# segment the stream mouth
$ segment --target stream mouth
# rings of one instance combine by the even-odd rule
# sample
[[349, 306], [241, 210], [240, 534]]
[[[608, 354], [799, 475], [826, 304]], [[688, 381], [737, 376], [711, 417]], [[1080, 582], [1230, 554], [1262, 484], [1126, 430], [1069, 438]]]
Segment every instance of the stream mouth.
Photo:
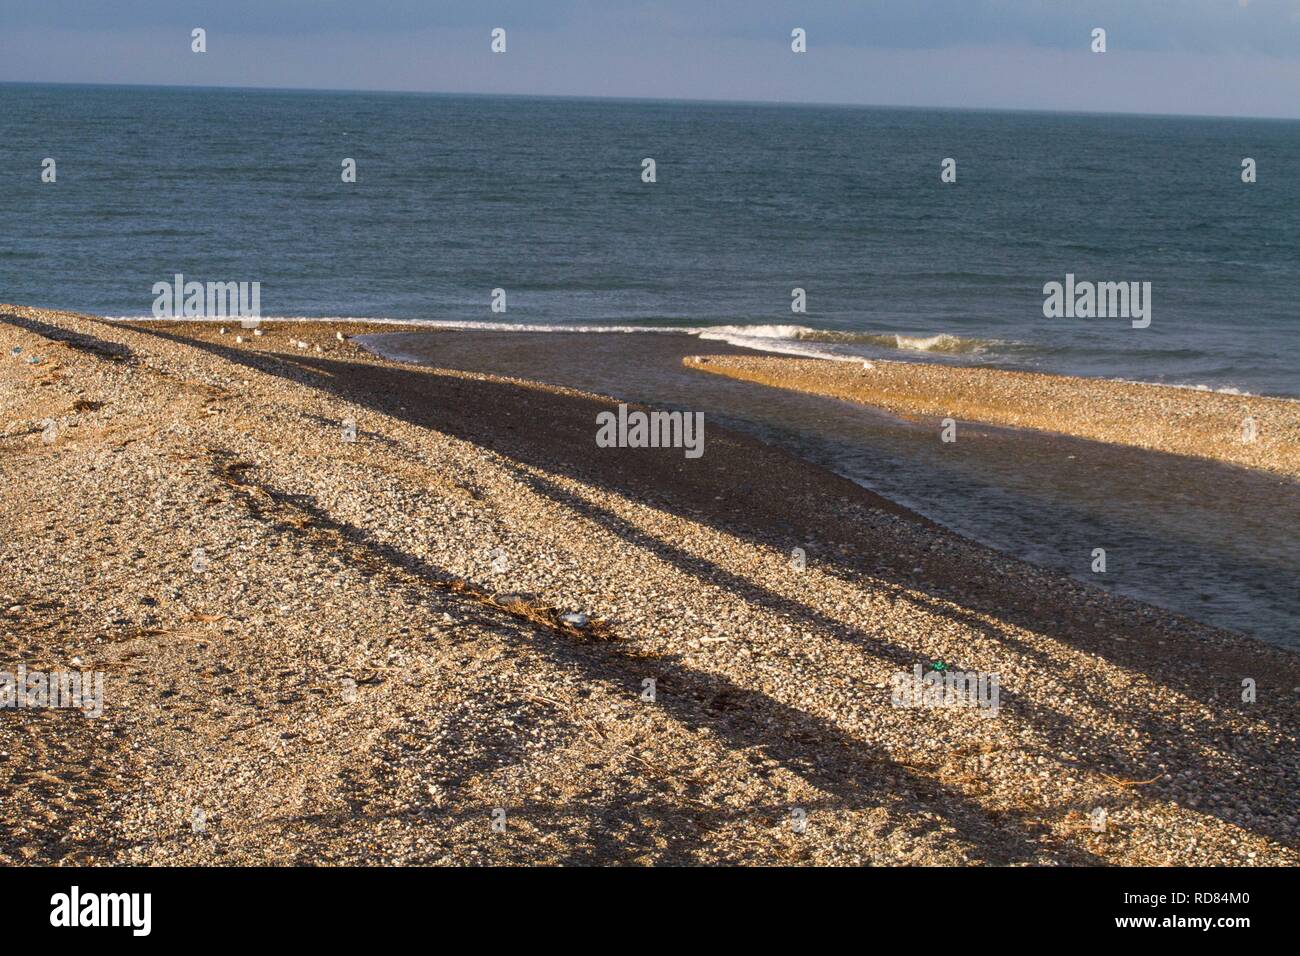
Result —
[[[958, 533], [1010, 555], [1210, 624], [1291, 648], [1300, 647], [1294, 624], [1300, 613], [1294, 581], [1300, 579], [1300, 499], [1291, 480], [1211, 461], [1033, 431], [963, 422], [960, 442], [941, 443], [936, 428], [851, 402], [725, 378], [683, 367], [682, 358], [696, 354], [752, 354], [734, 345], [683, 334], [639, 335], [561, 332], [441, 331], [365, 335], [363, 344], [384, 357], [454, 369], [517, 377], [599, 393], [627, 402], [703, 413], [706, 421], [744, 432], [827, 468]], [[1105, 552], [1105, 573], [1095, 572], [1097, 548]]]

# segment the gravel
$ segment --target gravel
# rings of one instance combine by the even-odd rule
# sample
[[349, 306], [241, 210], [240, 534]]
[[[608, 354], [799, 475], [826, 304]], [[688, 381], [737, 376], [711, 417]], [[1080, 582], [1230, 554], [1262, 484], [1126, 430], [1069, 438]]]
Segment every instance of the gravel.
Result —
[[[380, 361], [350, 341], [375, 325], [265, 322], [241, 343], [215, 323], [115, 324], [65, 313], [0, 305], [0, 527], [0, 670], [81, 668], [104, 672], [104, 716], [49, 709], [0, 710], [0, 864], [346, 864], [1297, 865], [1297, 655], [1102, 592], [974, 545], [840, 478], [742, 436], [711, 429], [707, 455], [691, 461], [672, 449], [597, 449], [595, 416], [610, 400], [511, 379]], [[1000, 677], [1000, 708], [891, 706], [893, 676], [938, 663]], [[1256, 681], [1256, 700], [1242, 701], [1242, 679]], [[736, 493], [758, 479], [763, 493]]]

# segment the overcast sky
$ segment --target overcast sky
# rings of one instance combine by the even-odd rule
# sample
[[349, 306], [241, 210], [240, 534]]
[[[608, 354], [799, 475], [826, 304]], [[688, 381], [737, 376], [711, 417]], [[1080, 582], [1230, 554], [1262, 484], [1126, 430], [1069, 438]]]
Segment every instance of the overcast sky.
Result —
[[[696, 0], [171, 0], [0, 0], [0, 80], [205, 85], [615, 96], [1300, 117], [1300, 0]], [[488, 48], [493, 27], [507, 30], [507, 53], [495, 56]], [[808, 53], [792, 54], [789, 34], [795, 26], [807, 30]], [[206, 28], [208, 53], [190, 53], [190, 31]], [[1090, 52], [1092, 28], [1107, 30], [1107, 53]]]

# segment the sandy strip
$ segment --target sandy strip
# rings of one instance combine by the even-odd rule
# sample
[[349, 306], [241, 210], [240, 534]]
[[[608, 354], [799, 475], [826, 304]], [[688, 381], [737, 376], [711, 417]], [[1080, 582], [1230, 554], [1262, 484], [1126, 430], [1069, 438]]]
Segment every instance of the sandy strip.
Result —
[[[506, 378], [376, 360], [344, 338], [365, 326], [269, 325], [261, 337], [208, 325], [129, 327], [48, 311], [0, 305], [0, 669], [80, 667], [106, 675], [103, 718], [47, 709], [0, 710], [0, 863], [336, 864], [629, 863], [1296, 865], [1300, 662], [1295, 654], [1217, 631], [1005, 558], [923, 523], [847, 481], [744, 437], [713, 429], [705, 456], [687, 461], [678, 450], [595, 449], [595, 415], [611, 403], [593, 395]], [[999, 709], [892, 706], [893, 676], [934, 665], [1000, 677]]]
[[1053, 432], [1092, 440], [1215, 460], [1300, 478], [1300, 401], [1113, 381], [1002, 370], [874, 360], [868, 369], [858, 363], [779, 357], [694, 356], [686, 359], [687, 366], [720, 375], [877, 406], [906, 417], [966, 420]]

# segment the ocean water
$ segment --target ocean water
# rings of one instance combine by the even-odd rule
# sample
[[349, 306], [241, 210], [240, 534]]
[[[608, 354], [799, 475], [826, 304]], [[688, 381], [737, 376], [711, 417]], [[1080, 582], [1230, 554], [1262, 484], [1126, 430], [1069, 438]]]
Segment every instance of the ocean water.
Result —
[[[538, 328], [667, 329], [776, 351], [973, 363], [1290, 396], [1300, 395], [1300, 122], [466, 96], [50, 86], [0, 84], [0, 300], [123, 316], [149, 315], [155, 283], [173, 279], [260, 282], [263, 316], [342, 316]], [[1137, 330], [1124, 318], [1044, 318], [1043, 285], [1069, 274], [1094, 282], [1151, 282], [1151, 327]], [[1241, 182], [1242, 157], [1256, 160], [1258, 182]], [[940, 182], [940, 163], [957, 160], [957, 183]], [[41, 183], [43, 158], [56, 159], [57, 183]], [[806, 289], [807, 313], [790, 311], [794, 287]], [[357, 183], [341, 182], [343, 159], [357, 161]], [[506, 313], [490, 311], [493, 288], [506, 290]], [[657, 183], [640, 180], [645, 157], [656, 160]]]

